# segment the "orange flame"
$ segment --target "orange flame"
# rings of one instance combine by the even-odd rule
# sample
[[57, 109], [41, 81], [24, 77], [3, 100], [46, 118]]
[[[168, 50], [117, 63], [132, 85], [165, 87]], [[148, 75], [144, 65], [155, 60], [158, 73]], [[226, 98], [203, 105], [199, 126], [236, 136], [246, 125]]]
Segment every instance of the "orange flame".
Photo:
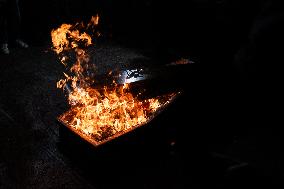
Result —
[[96, 16], [92, 16], [90, 21], [87, 26], [87, 28], [92, 27], [94, 27], [98, 25], [99, 23], [99, 18], [98, 13]]
[[[70, 108], [67, 112], [60, 116], [60, 120], [73, 129], [75, 129], [81, 133], [92, 138], [97, 142], [101, 142], [118, 133], [130, 130], [149, 121], [154, 114], [162, 106], [166, 104], [173, 98], [173, 94], [164, 96], [163, 98], [153, 98], [144, 100], [140, 100], [129, 91], [129, 86], [126, 84], [122, 86], [117, 85], [110, 87], [105, 87], [101, 89], [95, 89], [92, 85], [95, 79], [86, 76], [85, 72], [89, 69], [94, 69], [94, 65], [89, 62], [90, 58], [87, 52], [83, 48], [92, 44], [92, 35], [81, 31], [75, 27], [79, 25], [62, 24], [58, 29], [52, 30], [51, 34], [54, 51], [62, 56], [61, 61], [65, 66], [68, 65], [63, 62], [69, 58], [63, 54], [73, 49], [76, 55], [76, 62], [71, 66], [67, 73], [63, 73], [65, 78], [58, 81], [56, 86], [63, 89], [67, 88], [69, 92], [68, 97]], [[98, 25], [99, 18], [98, 15], [91, 19], [87, 27]]]
[[51, 34], [54, 51], [58, 54], [62, 52], [71, 48], [77, 48], [78, 46], [78, 42], [82, 41], [86, 43], [87, 46], [92, 44], [91, 40], [92, 41], [90, 36], [84, 32], [85, 33], [79, 34], [81, 33], [77, 30], [72, 30], [72, 25], [68, 24], [62, 24], [61, 27], [55, 30], [52, 30]]

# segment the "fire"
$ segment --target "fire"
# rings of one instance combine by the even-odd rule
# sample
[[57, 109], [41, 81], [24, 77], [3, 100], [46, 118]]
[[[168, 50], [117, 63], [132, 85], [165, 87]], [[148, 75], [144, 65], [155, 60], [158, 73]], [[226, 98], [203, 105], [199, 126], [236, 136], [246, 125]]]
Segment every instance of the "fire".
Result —
[[[68, 93], [68, 102], [70, 106], [69, 110], [60, 116], [60, 120], [66, 125], [80, 134], [88, 137], [97, 143], [103, 142], [107, 140], [112, 136], [126, 132], [144, 124], [148, 122], [159, 109], [173, 98], [175, 94], [165, 95], [161, 97], [146, 99], [142, 99], [132, 94], [128, 84], [119, 85], [114, 82], [112, 86], [106, 86], [99, 89], [94, 86], [95, 76], [88, 74], [97, 68], [90, 61], [90, 56], [85, 48], [93, 44], [91, 39], [95, 36], [86, 32], [82, 32], [84, 24], [77, 24], [73, 25], [67, 24], [62, 24], [59, 28], [51, 31], [53, 49], [60, 57], [61, 62], [68, 68], [67, 73], [63, 73], [64, 79], [57, 81], [57, 87], [67, 91]], [[97, 14], [87, 25], [86, 30], [91, 27], [93, 32], [99, 21], [99, 17]], [[69, 66], [66, 62], [70, 58], [65, 54], [70, 51], [74, 52], [76, 56], [76, 61]]]
[[[79, 30], [72, 30], [72, 25], [68, 24], [62, 24], [61, 27], [51, 32], [52, 37], [52, 41], [54, 48], [55, 52], [58, 54], [62, 52], [71, 48], [77, 48], [78, 46], [78, 42], [83, 41], [85, 41], [87, 45], [91, 45], [92, 43], [91, 37], [87, 34], [85, 32], [80, 34]], [[72, 40], [72, 42], [69, 41]]]
[[90, 21], [87, 26], [87, 28], [94, 27], [98, 25], [99, 21], [99, 17], [97, 14], [96, 16], [92, 16], [91, 20]]

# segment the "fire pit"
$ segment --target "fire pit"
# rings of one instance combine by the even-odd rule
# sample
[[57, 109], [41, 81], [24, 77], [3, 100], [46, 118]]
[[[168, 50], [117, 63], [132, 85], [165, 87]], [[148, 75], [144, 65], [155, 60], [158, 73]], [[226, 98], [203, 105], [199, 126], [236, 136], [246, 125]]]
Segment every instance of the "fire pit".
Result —
[[[65, 113], [58, 118], [58, 121], [73, 132], [80, 136], [83, 139], [95, 146], [98, 146], [116, 138], [135, 129], [146, 125], [159, 114], [178, 97], [180, 93], [171, 93], [173, 94], [163, 96], [163, 101], [158, 109], [157, 109], [148, 116], [146, 117], [145, 121], [144, 121], [139, 124], [131, 126], [128, 128], [122, 129], [118, 131], [114, 130], [114, 125], [107, 125], [103, 126], [101, 133], [96, 135], [89, 132], [85, 131], [80, 128], [74, 127], [73, 125], [69, 124], [70, 120], [74, 119], [74, 117], [76, 114], [75, 110], [70, 110]], [[89, 125], [89, 127], [94, 128], [92, 127], [97, 127], [96, 123], [93, 124], [95, 125]]]
[[[64, 24], [51, 32], [54, 51], [58, 54], [61, 62], [67, 69], [64, 73], [64, 79], [57, 81], [57, 87], [63, 89], [67, 94], [70, 109], [58, 117], [58, 121], [67, 128], [94, 146], [98, 146], [145, 125], [149, 123], [169, 105], [175, 100], [180, 93], [177, 89], [158, 94], [156, 92], [152, 94], [148, 92], [147, 87], [141, 83], [153, 78], [161, 80], [157, 75], [162, 76], [155, 69], [156, 74], [149, 72], [143, 72], [142, 68], [127, 70], [117, 73], [109, 72], [104, 79], [99, 79], [96, 70], [98, 69], [95, 64], [90, 62], [91, 57], [86, 47], [91, 46], [93, 37], [97, 37], [101, 34], [95, 30], [98, 23], [99, 17], [95, 15], [88, 24], [78, 23], [74, 25]], [[71, 58], [70, 54], [74, 54], [76, 58]], [[138, 82], [140, 86], [137, 91]]]

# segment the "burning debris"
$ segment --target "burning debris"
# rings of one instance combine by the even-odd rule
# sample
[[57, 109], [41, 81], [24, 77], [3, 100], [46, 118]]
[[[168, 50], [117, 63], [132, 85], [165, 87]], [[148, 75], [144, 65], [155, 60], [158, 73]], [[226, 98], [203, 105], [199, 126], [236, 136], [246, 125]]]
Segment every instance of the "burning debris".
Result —
[[[110, 86], [104, 86], [99, 88], [95, 86], [96, 76], [94, 73], [97, 68], [94, 64], [90, 62], [90, 58], [87, 48], [93, 44], [93, 39], [101, 34], [95, 29], [99, 22], [99, 15], [93, 17], [88, 24], [78, 23], [74, 25], [68, 24], [62, 24], [58, 29], [52, 30], [51, 34], [53, 46], [53, 50], [58, 54], [61, 61], [67, 70], [64, 74], [64, 79], [57, 81], [57, 87], [67, 91], [70, 109], [59, 117], [59, 121], [86, 140], [96, 146], [121, 135], [147, 123], [166, 105], [174, 99], [177, 93], [173, 93], [152, 98], [146, 98], [140, 95], [136, 95], [132, 93], [128, 84], [119, 84], [114, 80]], [[70, 53], [75, 53], [75, 61], [70, 57]]]

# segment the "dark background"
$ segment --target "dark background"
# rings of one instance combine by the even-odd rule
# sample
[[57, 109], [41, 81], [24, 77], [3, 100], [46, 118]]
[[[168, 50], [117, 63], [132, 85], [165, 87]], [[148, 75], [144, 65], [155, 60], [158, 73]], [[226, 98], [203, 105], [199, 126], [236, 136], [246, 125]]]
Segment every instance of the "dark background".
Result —
[[[125, 0], [121, 1], [113, 0], [83, 0], [79, 1], [69, 0], [21, 0], [23, 37], [31, 46], [28, 52], [17, 49], [10, 57], [1, 57], [1, 88], [0, 109], [1, 121], [0, 140], [0, 187], [13, 188], [24, 186], [28, 188], [103, 188], [112, 187], [107, 184], [86, 179], [82, 170], [77, 168], [58, 148], [58, 130], [54, 125], [55, 118], [63, 112], [65, 103], [61, 93], [54, 87], [63, 69], [56, 62], [56, 56], [48, 51], [51, 45], [50, 31], [64, 23], [72, 23], [84, 20], [88, 21], [92, 15], [100, 14], [100, 29], [103, 35], [100, 43], [107, 44], [99, 48], [97, 56], [109, 67], [118, 61], [127, 63], [132, 58], [146, 57], [155, 65], [162, 65], [182, 57], [189, 58], [199, 65], [193, 85], [189, 80], [185, 88], [191, 91], [181, 98], [176, 109], [166, 114], [164, 124], [174, 126], [176, 144], [173, 157], [164, 155], [167, 163], [157, 166], [150, 180], [146, 176], [145, 181], [135, 180], [133, 187], [142, 188], [185, 188], [222, 187], [226, 188], [255, 187], [265, 186], [273, 188], [282, 183], [284, 167], [283, 160], [282, 104], [282, 89], [283, 39], [284, 8], [279, 1], [267, 0], [219, 0], [213, 1], [207, 0], [169, 1]], [[164, 184], [172, 178], [171, 185]], [[177, 173], [165, 176], [168, 172]]]

